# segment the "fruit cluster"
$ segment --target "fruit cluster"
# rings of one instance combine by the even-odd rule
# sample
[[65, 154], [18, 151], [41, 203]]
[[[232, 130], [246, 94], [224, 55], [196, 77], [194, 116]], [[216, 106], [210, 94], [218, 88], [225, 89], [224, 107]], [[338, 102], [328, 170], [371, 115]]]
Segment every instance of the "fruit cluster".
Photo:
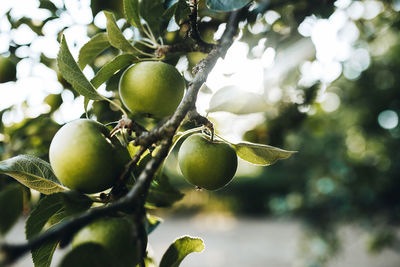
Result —
[[[87, 119], [79, 119], [66, 124], [58, 131], [51, 142], [49, 154], [51, 166], [61, 183], [71, 189], [87, 194], [101, 192], [113, 186], [123, 172], [126, 164], [130, 159], [129, 154], [116, 137], [111, 137], [108, 129], [100, 123]], [[133, 114], [149, 114], [156, 118], [171, 116], [182, 100], [185, 84], [183, 77], [173, 66], [160, 62], [143, 62], [132, 65], [124, 72], [119, 83], [119, 91], [122, 102]], [[211, 140], [208, 136], [201, 134], [192, 134], [182, 144], [179, 151], [179, 165], [184, 176], [192, 185], [209, 190], [216, 190], [222, 188], [232, 180], [237, 168], [237, 158], [235, 150], [228, 144], [221, 141]], [[90, 242], [102, 245], [110, 255], [115, 256], [127, 266], [133, 266], [138, 263], [137, 248], [135, 243], [132, 223], [125, 218], [105, 218], [89, 225], [76, 234], [73, 240], [73, 247]]]

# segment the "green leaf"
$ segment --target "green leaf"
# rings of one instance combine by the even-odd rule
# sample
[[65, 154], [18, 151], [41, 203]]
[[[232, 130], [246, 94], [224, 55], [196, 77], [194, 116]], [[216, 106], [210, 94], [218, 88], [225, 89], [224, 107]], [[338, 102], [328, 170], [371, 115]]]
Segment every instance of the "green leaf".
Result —
[[103, 11], [105, 15], [107, 20], [106, 27], [109, 41], [112, 46], [121, 50], [124, 52], [130, 53], [134, 53], [136, 52], [132, 45], [130, 43], [124, 36], [119, 28], [117, 24], [114, 16], [112, 12], [104, 11]]
[[73, 249], [68, 253], [64, 257], [61, 262], [59, 266], [62, 267], [72, 267], [70, 266], [79, 267], [85, 267], [89, 266], [104, 267], [114, 266], [112, 260], [112, 255], [110, 255], [104, 247], [96, 243], [89, 242], [78, 246]]
[[4, 235], [9, 231], [21, 215], [23, 208], [23, 189], [19, 184], [13, 183], [5, 187], [0, 193], [0, 234]]
[[73, 191], [69, 191], [65, 192], [62, 192], [49, 195], [40, 200], [36, 207], [32, 211], [29, 216], [26, 222], [25, 230], [27, 239], [31, 238], [40, 232], [51, 217], [58, 213], [62, 212], [66, 215], [59, 220], [53, 220], [52, 225], [59, 222], [62, 219], [69, 215], [86, 210], [91, 206], [92, 200], [88, 197], [77, 192]]
[[166, 10], [164, 7], [163, 1], [161, 0], [142, 0], [140, 3], [140, 14], [142, 18], [146, 21], [148, 25], [151, 29], [156, 38], [159, 36], [168, 25], [169, 20], [163, 17], [164, 14]]
[[138, 58], [130, 54], [123, 54], [116, 57], [112, 60], [106, 64], [97, 72], [95, 76], [91, 81], [94, 86], [94, 87], [98, 88], [101, 84], [105, 82], [112, 77], [112, 75], [121, 69], [131, 64], [139, 61]]
[[98, 93], [93, 86], [87, 79], [72, 56], [65, 40], [65, 37], [63, 36], [61, 41], [61, 45], [60, 50], [57, 57], [57, 62], [59, 70], [66, 81], [70, 83], [75, 90], [81, 95], [93, 100], [101, 100], [102, 98]]
[[49, 163], [39, 158], [33, 156], [27, 155], [20, 155], [0, 162], [0, 173], [8, 175], [12, 177], [21, 183], [30, 188], [38, 191], [44, 194], [50, 194], [67, 190], [58, 180], [54, 174]]
[[184, 258], [189, 254], [193, 252], [202, 252], [205, 247], [202, 238], [193, 238], [189, 236], [184, 236], [174, 241], [174, 243], [170, 245], [166, 252], [164, 254], [162, 258], [159, 267], [178, 267]]
[[84, 44], [79, 52], [78, 63], [79, 67], [82, 69], [88, 64], [103, 51], [110, 47], [110, 43], [108, 41], [107, 33], [101, 32], [92, 37], [86, 44]]
[[161, 174], [152, 182], [146, 201], [146, 206], [154, 208], [157, 207], [167, 207], [172, 206], [176, 202], [182, 199], [184, 194], [179, 191], [173, 187], [170, 183], [168, 178], [165, 173], [161, 172]]
[[148, 235], [155, 230], [158, 226], [158, 225], [162, 223], [163, 221], [162, 219], [158, 217], [153, 215], [147, 214], [146, 217], [146, 231]]
[[52, 14], [55, 14], [58, 9], [54, 3], [53, 3], [49, 0], [39, 0], [40, 5], [39, 6], [40, 9], [46, 9], [52, 12]]
[[246, 0], [206, 0], [206, 3], [207, 7], [211, 9], [216, 11], [229, 12], [243, 7], [248, 3], [252, 1]]
[[[83, 211], [89, 208], [92, 203], [91, 199], [86, 196], [73, 191], [66, 191], [68, 192], [57, 193], [47, 196], [40, 200], [38, 204], [29, 216], [26, 222], [25, 229], [26, 237], [28, 240], [40, 233], [46, 225], [50, 226], [58, 223], [69, 216]], [[32, 251], [32, 258], [35, 266], [46, 267], [50, 266], [53, 254], [59, 241], [51, 241], [40, 246]]]
[[46, 243], [31, 251], [32, 257], [33, 262], [35, 267], [50, 267], [53, 255], [57, 247], [58, 243], [58, 241], [51, 241]]
[[125, 16], [130, 23], [131, 23], [131, 25], [139, 29], [142, 27], [140, 19], [140, 13], [139, 4], [139, 0], [123, 0], [124, 10]]
[[243, 91], [233, 86], [229, 86], [221, 89], [214, 94], [211, 99], [209, 105], [209, 109], [206, 111], [210, 113], [212, 112], [223, 111], [229, 112], [235, 114], [248, 114], [260, 112], [265, 112], [267, 108], [267, 103], [263, 100], [263, 96], [254, 93], [248, 92]]
[[185, 0], [179, 0], [179, 3], [178, 1], [177, 6], [175, 12], [175, 20], [178, 25], [181, 25], [183, 22], [188, 20], [191, 12], [188, 2]]
[[165, 10], [162, 16], [164, 19], [169, 21], [174, 15], [177, 9], [178, 3], [176, 3], [172, 5]]
[[238, 156], [244, 160], [257, 165], [266, 166], [270, 165], [274, 163], [280, 159], [286, 159], [288, 158], [297, 151], [288, 151], [275, 147], [267, 145], [245, 142], [236, 144], [231, 144], [236, 151]]

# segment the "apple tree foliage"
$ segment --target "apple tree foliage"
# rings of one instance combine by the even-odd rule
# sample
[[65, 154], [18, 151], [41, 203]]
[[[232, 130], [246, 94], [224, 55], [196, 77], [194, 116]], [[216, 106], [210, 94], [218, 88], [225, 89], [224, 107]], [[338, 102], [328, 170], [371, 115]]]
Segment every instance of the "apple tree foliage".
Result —
[[[238, 179], [213, 195], [236, 199], [238, 212], [297, 216], [315, 228], [334, 251], [337, 246], [337, 238], [332, 230], [340, 221], [361, 220], [374, 229], [369, 247], [376, 250], [397, 243], [391, 231], [400, 220], [398, 189], [400, 184], [392, 179], [399, 175], [399, 158], [396, 150], [399, 146], [398, 127], [388, 131], [377, 125], [377, 116], [386, 109], [399, 111], [398, 74], [400, 65], [398, 1], [372, 1], [380, 4], [382, 14], [371, 20], [362, 17], [354, 18], [360, 37], [358, 47], [379, 50], [379, 38], [385, 37], [387, 48], [371, 57], [370, 68], [355, 78], [341, 77], [333, 82], [332, 91], [342, 99], [339, 111], [324, 114], [317, 97], [331, 84], [327, 82], [301, 86], [299, 73], [300, 65], [311, 58], [300, 53], [308, 53], [299, 46], [305, 38], [299, 34], [298, 27], [308, 18], [330, 18], [345, 1], [206, 0], [202, 1], [170, 0], [131, 0], [109, 1], [91, 0], [93, 17], [102, 13], [105, 19], [105, 28], [98, 27], [94, 22], [87, 25], [88, 42], [80, 48], [78, 58], [74, 57], [62, 29], [58, 31], [59, 53], [53, 58], [41, 53], [39, 61], [56, 72], [60, 84], [76, 98], [84, 97], [84, 112], [81, 117], [95, 120], [107, 126], [131, 154], [131, 162], [110, 190], [89, 195], [70, 190], [58, 180], [48, 162], [50, 144], [60, 126], [53, 117], [65, 101], [60, 94], [49, 94], [44, 100], [50, 110], [9, 126], [2, 121], [15, 107], [8, 107], [0, 111], [0, 234], [5, 235], [22, 215], [26, 216], [25, 231], [28, 243], [20, 245], [1, 244], [0, 262], [10, 263], [30, 250], [35, 266], [50, 266], [54, 251], [69, 244], [74, 234], [94, 220], [111, 215], [129, 218], [135, 226], [136, 231], [132, 238], [136, 241], [140, 266], [155, 266], [142, 245], [147, 244], [147, 236], [161, 223], [161, 219], [152, 215], [154, 209], [168, 208], [184, 198], [184, 194], [171, 182], [170, 174], [163, 167], [164, 160], [177, 151], [182, 141], [190, 134], [201, 131], [230, 145], [241, 159], [260, 166], [267, 166], [294, 153], [277, 147], [286, 147], [300, 152], [296, 156], [267, 168], [255, 179]], [[223, 57], [235, 37], [246, 44], [252, 52], [265, 45], [281, 51], [297, 50], [279, 62], [289, 70], [285, 72], [277, 66], [267, 71], [277, 74], [278, 86], [295, 90], [295, 94], [301, 94], [301, 101], [287, 95], [277, 102], [267, 103], [257, 94], [238, 90], [234, 85], [223, 88], [211, 96], [208, 113], [200, 115], [194, 110], [197, 93], [211, 93], [203, 83], [219, 57]], [[131, 114], [122, 104], [118, 91], [120, 77], [129, 66], [144, 61], [161, 61], [175, 66], [186, 58], [184, 73], [187, 95], [172, 117], [155, 118], [146, 114]], [[263, 112], [265, 121], [247, 131], [240, 142], [231, 142], [218, 135], [218, 124], [213, 125], [207, 118], [208, 114], [222, 111], [240, 116]], [[11, 9], [5, 14], [12, 30], [25, 24], [37, 37], [45, 36], [46, 24], [55, 21], [68, 11], [68, 6], [56, 4], [48, 0], [40, 0], [38, 8], [51, 14], [40, 23], [28, 17], [14, 18]], [[158, 266], [178, 266], [187, 255], [204, 249], [203, 239], [184, 236], [175, 240], [164, 254]], [[79, 265], [79, 259], [109, 266], [109, 257], [99, 258], [96, 252], [106, 249], [98, 244], [89, 243], [70, 250], [61, 262], [61, 266]], [[14, 65], [23, 59], [20, 52], [23, 45], [11, 41], [8, 56]], [[95, 74], [89, 78], [84, 68], [91, 68]], [[256, 58], [260, 53], [248, 53], [247, 57]], [[40, 200], [35, 200], [33, 192], [40, 192]], [[317, 261], [324, 262], [325, 256], [319, 255]]]

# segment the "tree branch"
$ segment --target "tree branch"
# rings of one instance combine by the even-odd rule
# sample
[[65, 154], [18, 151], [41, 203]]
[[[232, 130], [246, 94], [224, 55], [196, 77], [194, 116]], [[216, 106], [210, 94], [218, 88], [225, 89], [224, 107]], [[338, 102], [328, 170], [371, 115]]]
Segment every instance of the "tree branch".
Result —
[[167, 53], [184, 52], [196, 52], [209, 53], [216, 45], [205, 42], [201, 37], [198, 29], [198, 25], [197, 21], [198, 17], [198, 0], [190, 0], [190, 9], [191, 13], [189, 15], [189, 19], [187, 23], [189, 24], [189, 29], [186, 33], [193, 41], [195, 43], [181, 43], [177, 44], [160, 46], [155, 52], [157, 56], [163, 58]]
[[247, 12], [247, 7], [241, 10], [233, 12], [230, 17], [225, 31], [218, 44], [212, 49], [207, 57], [199, 63], [196, 69], [197, 73], [195, 77], [187, 90], [183, 99], [174, 114], [164, 125], [149, 132], [144, 131], [141, 135], [136, 138], [135, 143], [144, 147], [148, 147], [157, 142], [161, 142], [161, 147], [157, 154], [152, 158], [141, 173], [132, 189], [123, 197], [108, 205], [91, 209], [84, 213], [76, 217], [68, 219], [56, 225], [25, 243], [17, 245], [6, 244], [0, 245], [0, 256], [4, 259], [0, 259], [0, 265], [13, 262], [27, 252], [44, 244], [50, 241], [66, 239], [67, 240], [83, 227], [96, 219], [119, 211], [140, 212], [137, 205], [143, 205], [140, 199], [145, 199], [156, 172], [166, 157], [172, 145], [172, 140], [177, 130], [188, 113], [195, 105], [197, 99], [197, 95], [202, 85], [206, 80], [208, 75], [216, 63], [219, 57], [224, 57], [228, 49], [231, 45], [237, 32], [239, 22]]
[[197, 20], [198, 18], [198, 1], [196, 0], [192, 0], [190, 1], [191, 5], [190, 7], [191, 13], [189, 16], [189, 24], [190, 28], [188, 32], [188, 36], [192, 39], [193, 39], [196, 44], [199, 48], [202, 48], [207, 51], [207, 50], [210, 51], [214, 46], [213, 44], [205, 43], [207, 42], [203, 41], [200, 35], [198, 28]]

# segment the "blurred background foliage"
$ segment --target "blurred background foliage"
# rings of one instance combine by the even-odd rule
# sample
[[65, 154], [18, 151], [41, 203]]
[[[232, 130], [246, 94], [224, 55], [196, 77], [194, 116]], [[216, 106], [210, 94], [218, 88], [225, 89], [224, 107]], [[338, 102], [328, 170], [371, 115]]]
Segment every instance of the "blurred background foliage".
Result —
[[[244, 112], [215, 112], [209, 114], [221, 136], [234, 131], [230, 138], [272, 145], [299, 152], [289, 159], [268, 167], [261, 168], [242, 163], [236, 179], [226, 187], [216, 192], [198, 192], [183, 180], [176, 166], [176, 154], [172, 154], [168, 161], [167, 169], [175, 184], [185, 192], [185, 198], [174, 206], [172, 213], [183, 214], [202, 212], [229, 212], [237, 215], [294, 218], [304, 221], [312, 233], [317, 233], [324, 245], [330, 247], [325, 253], [316, 256], [315, 264], [322, 263], [340, 247], [334, 230], [344, 223], [357, 223], [370, 234], [369, 250], [378, 251], [387, 246], [398, 249], [396, 230], [400, 220], [400, 129], [399, 125], [400, 99], [400, 1], [354, 1], [348, 0], [328, 1], [260, 1], [253, 5], [253, 15], [242, 25], [236, 48], [244, 47], [246, 62], [239, 58], [239, 63], [256, 61], [261, 67], [261, 89], [247, 88], [265, 101], [265, 106], [255, 114]], [[13, 1], [2, 2], [0, 25], [0, 74], [0, 160], [20, 154], [31, 154], [48, 160], [48, 150], [51, 139], [60, 126], [67, 121], [84, 116], [83, 101], [57, 71], [55, 60], [60, 34], [65, 33], [73, 54], [92, 36], [105, 30], [101, 10], [111, 10], [120, 18], [122, 1], [73, 1], [25, 0], [26, 7]], [[201, 0], [199, 27], [203, 40], [214, 43], [226, 19], [226, 14], [210, 12]], [[228, 80], [247, 67], [238, 65], [237, 69], [222, 71], [220, 76], [209, 77], [208, 90], [203, 90], [199, 97], [199, 110], [207, 110], [203, 103], [208, 102], [214, 93], [226, 85], [235, 85], [235, 80]], [[192, 78], [190, 70], [204, 55], [200, 53], [169, 55], [169, 63], [176, 64], [187, 80]], [[116, 121], [121, 117], [106, 101], [99, 101], [90, 106], [89, 116], [105, 123]], [[90, 77], [119, 52], [110, 48], [83, 71]], [[170, 25], [163, 38], [166, 44], [180, 43], [185, 37], [185, 26]], [[118, 99], [117, 86], [121, 71], [113, 76], [100, 90], [109, 97]], [[129, 39], [134, 33], [121, 18], [117, 22]], [[0, 188], [12, 182], [11, 178], [0, 175]], [[238, 56], [241, 50], [235, 49], [226, 58]], [[16, 74], [8, 70], [16, 65]], [[3, 58], [8, 58], [9, 62], [3, 63]], [[250, 98], [246, 106], [253, 104]], [[226, 84], [220, 82], [227, 78]]]

